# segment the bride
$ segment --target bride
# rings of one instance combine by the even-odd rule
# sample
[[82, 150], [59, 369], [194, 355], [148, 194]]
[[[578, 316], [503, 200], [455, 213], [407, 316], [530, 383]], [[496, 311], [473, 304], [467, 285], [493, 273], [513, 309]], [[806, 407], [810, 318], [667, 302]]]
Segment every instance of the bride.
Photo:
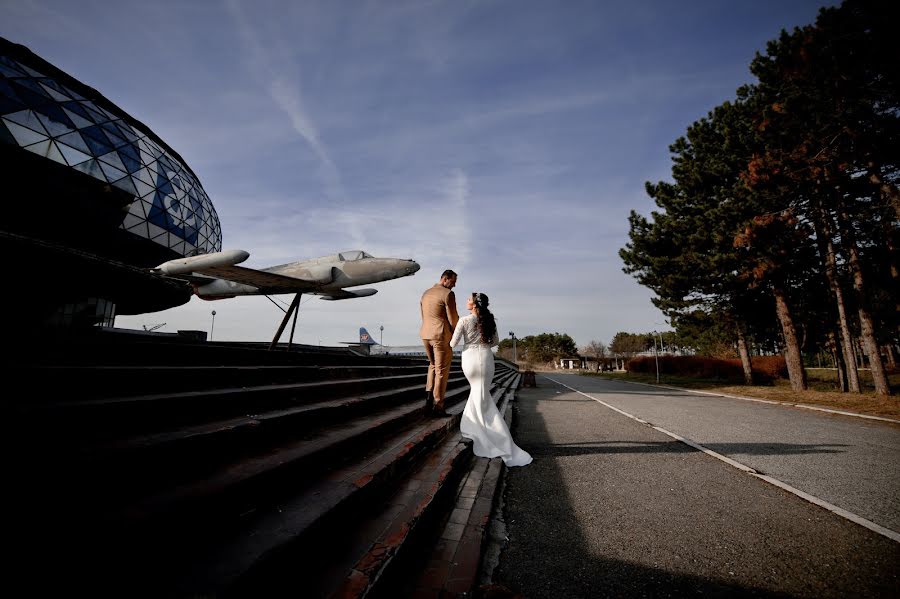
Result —
[[451, 341], [451, 347], [455, 347], [461, 341], [465, 342], [462, 354], [462, 369], [470, 385], [471, 389], [460, 423], [460, 429], [463, 437], [473, 440], [473, 451], [476, 456], [489, 458], [502, 457], [507, 466], [525, 466], [532, 461], [531, 456], [515, 444], [504, 420], [492, 398], [490, 390], [494, 373], [494, 357], [490, 347], [500, 344], [494, 315], [488, 309], [488, 296], [474, 292], [467, 300], [467, 308], [472, 314], [459, 319]]

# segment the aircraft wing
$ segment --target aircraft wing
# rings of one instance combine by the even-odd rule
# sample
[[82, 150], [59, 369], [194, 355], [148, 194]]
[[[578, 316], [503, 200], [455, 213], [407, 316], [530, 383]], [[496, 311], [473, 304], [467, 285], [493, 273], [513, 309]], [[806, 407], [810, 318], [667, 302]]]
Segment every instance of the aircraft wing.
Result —
[[319, 293], [321, 299], [330, 301], [367, 297], [377, 293], [377, 289], [366, 288], [352, 291], [344, 289], [333, 291], [330, 290], [326, 293]]
[[194, 271], [201, 274], [256, 287], [263, 293], [284, 293], [314, 291], [317, 286], [316, 282], [269, 272], [246, 268], [234, 265], [223, 265], [199, 269]]

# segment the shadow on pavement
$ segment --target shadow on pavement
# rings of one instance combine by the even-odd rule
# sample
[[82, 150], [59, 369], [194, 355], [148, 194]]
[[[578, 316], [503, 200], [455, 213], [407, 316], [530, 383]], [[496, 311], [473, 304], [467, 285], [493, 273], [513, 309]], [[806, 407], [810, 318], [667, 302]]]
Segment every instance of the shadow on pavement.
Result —
[[[675, 441], [649, 442], [617, 441], [606, 441], [602, 442], [592, 442], [542, 445], [532, 450], [532, 455], [548, 455], [563, 456], [626, 453], [687, 453], [700, 451], [682, 443]], [[787, 455], [833, 453], [842, 453], [841, 447], [848, 447], [840, 444], [797, 444], [775, 443], [768, 444], [760, 443], [722, 443], [718, 444], [704, 444], [705, 447], [726, 455], [734, 454], [768, 455]]]
[[[781, 491], [741, 474], [681, 443], [658, 440], [660, 433], [625, 418], [612, 420], [603, 405], [582, 403], [573, 393], [570, 401], [560, 401], [559, 386], [540, 378], [538, 388], [520, 390], [513, 429], [516, 442], [535, 457], [530, 466], [508, 470], [503, 512], [509, 538], [493, 580], [528, 599], [708, 597], [896, 597], [900, 588], [896, 565], [900, 550], [894, 543], [797, 500], [786, 499]], [[758, 452], [794, 453], [838, 451], [832, 445], [774, 445], [755, 447]]]

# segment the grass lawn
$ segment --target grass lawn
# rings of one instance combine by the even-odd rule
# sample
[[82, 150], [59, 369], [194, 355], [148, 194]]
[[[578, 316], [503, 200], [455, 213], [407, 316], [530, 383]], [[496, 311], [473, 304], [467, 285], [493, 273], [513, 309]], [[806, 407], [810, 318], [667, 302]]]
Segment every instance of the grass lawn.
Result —
[[[725, 394], [757, 398], [796, 404], [807, 404], [900, 420], [900, 372], [889, 375], [889, 381], [893, 395], [889, 397], [876, 396], [872, 388], [870, 374], [865, 370], [860, 370], [861, 381], [866, 389], [863, 393], [843, 393], [836, 390], [836, 376], [834, 370], [811, 368], [807, 370], [809, 390], [802, 392], [794, 392], [787, 380], [778, 380], [772, 385], [745, 386], [722, 381], [665, 375], [660, 375], [660, 384], [684, 388], [716, 392]], [[587, 376], [597, 376], [614, 380], [625, 380], [652, 384], [656, 384], [656, 376], [642, 373], [614, 372], [605, 373], [582, 373]]]

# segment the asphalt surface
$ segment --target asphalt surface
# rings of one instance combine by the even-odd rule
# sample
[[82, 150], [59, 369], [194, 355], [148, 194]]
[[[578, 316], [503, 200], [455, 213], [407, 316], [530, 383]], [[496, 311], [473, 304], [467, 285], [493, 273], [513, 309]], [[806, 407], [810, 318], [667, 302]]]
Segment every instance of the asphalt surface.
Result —
[[651, 386], [569, 374], [553, 374], [551, 378], [660, 427], [696, 442], [705, 447], [900, 534], [900, 427], [875, 421], [777, 405], [678, 391]]
[[[509, 538], [494, 580], [529, 599], [603, 597], [900, 597], [900, 544], [763, 481], [540, 376], [537, 389], [520, 389], [514, 431], [517, 443], [534, 455], [533, 464], [507, 472], [504, 513]], [[584, 377], [554, 377], [612, 405], [748, 464], [795, 486], [811, 484], [841, 500], [879, 505], [870, 512], [885, 522], [896, 520], [897, 445], [900, 432], [896, 427], [763, 404], [704, 397]]]

